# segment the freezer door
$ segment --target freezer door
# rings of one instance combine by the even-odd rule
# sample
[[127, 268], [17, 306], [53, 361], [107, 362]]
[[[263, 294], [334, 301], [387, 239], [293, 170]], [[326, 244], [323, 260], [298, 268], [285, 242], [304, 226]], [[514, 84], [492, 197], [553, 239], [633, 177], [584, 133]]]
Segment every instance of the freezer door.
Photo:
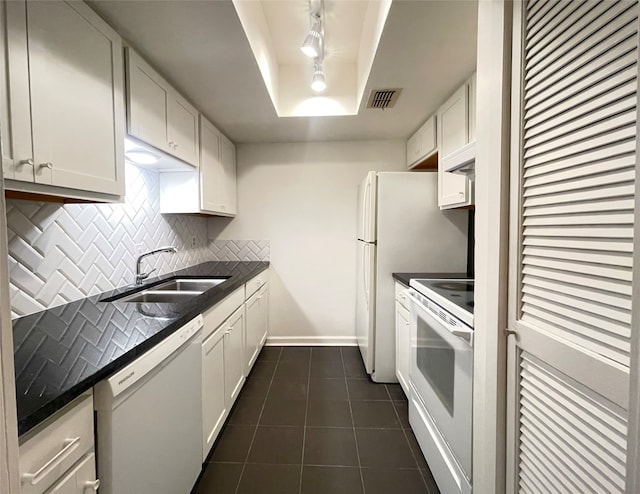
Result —
[[365, 366], [368, 374], [372, 374], [374, 370], [375, 332], [375, 245], [357, 240], [357, 262], [356, 317], [356, 335]]
[[358, 224], [357, 239], [367, 242], [376, 242], [376, 202], [377, 172], [369, 172], [360, 186], [358, 190]]

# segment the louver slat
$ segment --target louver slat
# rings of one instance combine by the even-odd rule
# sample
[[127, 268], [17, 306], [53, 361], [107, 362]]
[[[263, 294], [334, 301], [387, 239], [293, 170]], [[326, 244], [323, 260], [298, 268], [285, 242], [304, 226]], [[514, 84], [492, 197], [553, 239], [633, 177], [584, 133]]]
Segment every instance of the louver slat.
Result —
[[572, 492], [613, 493], [623, 493], [625, 484], [626, 418], [613, 411], [613, 404], [609, 407], [594, 398], [590, 391], [524, 351], [521, 357], [520, 392], [520, 403], [521, 429], [519, 439], [519, 450], [520, 492], [529, 492], [532, 486], [543, 485], [542, 492], [565, 493]]

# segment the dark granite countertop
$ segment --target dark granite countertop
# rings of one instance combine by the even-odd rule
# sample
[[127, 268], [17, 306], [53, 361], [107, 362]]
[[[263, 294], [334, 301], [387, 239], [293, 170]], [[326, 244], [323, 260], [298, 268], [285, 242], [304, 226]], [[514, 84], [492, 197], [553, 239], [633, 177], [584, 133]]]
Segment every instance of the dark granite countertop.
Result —
[[111, 302], [101, 302], [102, 299], [137, 291], [141, 287], [127, 286], [13, 320], [13, 327], [18, 423], [19, 435], [24, 434], [95, 384], [126, 365], [261, 272], [268, 268], [269, 262], [207, 262], [158, 277], [145, 283], [144, 287], [152, 286], [174, 277], [229, 277], [226, 281], [187, 301], [175, 304]]
[[468, 278], [467, 273], [393, 273], [393, 278], [407, 286], [409, 285], [411, 279], [464, 279]]

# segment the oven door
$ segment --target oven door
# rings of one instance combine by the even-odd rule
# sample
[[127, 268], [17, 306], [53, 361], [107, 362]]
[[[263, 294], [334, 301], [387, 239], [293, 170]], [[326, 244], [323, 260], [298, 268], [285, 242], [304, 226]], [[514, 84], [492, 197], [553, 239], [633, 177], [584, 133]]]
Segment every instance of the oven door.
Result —
[[471, 479], [472, 428], [472, 377], [473, 355], [473, 330], [444, 311], [439, 306], [413, 290], [409, 290], [408, 295], [411, 301], [411, 362], [410, 379], [418, 395], [434, 423], [468, 478]]

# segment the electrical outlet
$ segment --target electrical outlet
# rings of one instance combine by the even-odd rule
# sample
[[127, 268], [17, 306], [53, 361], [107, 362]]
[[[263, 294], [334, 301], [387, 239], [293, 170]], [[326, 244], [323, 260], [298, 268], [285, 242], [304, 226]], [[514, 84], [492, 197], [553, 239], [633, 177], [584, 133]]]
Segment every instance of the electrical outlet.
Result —
[[195, 235], [192, 235], [191, 240], [191, 247], [194, 248], [196, 247], [197, 243], [197, 239]]
[[135, 243], [135, 247], [136, 255], [139, 256], [143, 253], [143, 250], [144, 244], [140, 243], [136, 244]]

